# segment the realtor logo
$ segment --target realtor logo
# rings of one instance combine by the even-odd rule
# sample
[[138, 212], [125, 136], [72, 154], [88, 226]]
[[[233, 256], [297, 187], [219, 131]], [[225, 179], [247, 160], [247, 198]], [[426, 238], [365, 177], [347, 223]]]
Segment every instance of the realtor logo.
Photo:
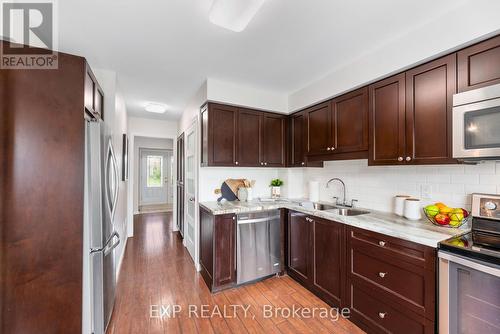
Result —
[[0, 35], [2, 40], [0, 52], [1, 59], [0, 68], [5, 69], [57, 69], [57, 55], [53, 50], [57, 48], [56, 28], [55, 15], [56, 11], [55, 0], [46, 0], [42, 1], [32, 0], [29, 2], [22, 2], [1, 0], [1, 31]]

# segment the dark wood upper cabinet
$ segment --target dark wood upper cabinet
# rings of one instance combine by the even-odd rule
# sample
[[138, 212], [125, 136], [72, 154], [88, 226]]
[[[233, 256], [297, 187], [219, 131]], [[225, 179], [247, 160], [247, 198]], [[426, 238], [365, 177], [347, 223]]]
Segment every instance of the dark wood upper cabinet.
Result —
[[405, 74], [403, 73], [378, 82], [369, 86], [369, 136], [370, 140], [369, 157], [369, 165], [404, 164], [405, 145]]
[[316, 155], [330, 153], [331, 149], [334, 145], [332, 131], [332, 119], [331, 104], [328, 102], [323, 103], [305, 110], [305, 113], [307, 117], [307, 155]]
[[331, 104], [332, 114], [332, 129], [334, 153], [356, 152], [368, 150], [368, 88], [365, 87], [341, 96], [332, 100]]
[[291, 115], [289, 122], [290, 134], [290, 161], [289, 165], [293, 167], [298, 167], [305, 166], [306, 162], [305, 149], [306, 151], [306, 117], [303, 111], [302, 112]]
[[201, 166], [208, 166], [275, 167], [286, 167], [286, 122], [287, 116], [254, 110], [212, 103], [208, 103], [200, 109], [201, 129]]
[[311, 279], [312, 271], [311, 265], [312, 263], [312, 254], [311, 250], [312, 240], [311, 235], [312, 225], [307, 219], [306, 215], [295, 211], [290, 211], [288, 218], [288, 240], [287, 244], [288, 248], [288, 267], [293, 277], [305, 284], [309, 284]]
[[498, 36], [464, 49], [458, 52], [458, 91], [462, 92], [477, 88], [500, 83], [500, 36]]
[[313, 219], [313, 255], [314, 277], [313, 281], [314, 287], [322, 297], [331, 303], [339, 307], [341, 303], [341, 295], [343, 278], [342, 278], [344, 266], [344, 225], [315, 217]]
[[87, 114], [94, 118], [98, 118], [103, 119], [104, 94], [102, 89], [96, 79], [90, 67], [87, 64], [86, 68], [86, 72], [84, 83], [84, 102], [85, 110]]
[[255, 111], [243, 109], [238, 110], [237, 133], [237, 157], [236, 161], [239, 166], [245, 166], [249, 167], [260, 166], [262, 161], [261, 159], [262, 153], [262, 113]]
[[453, 162], [452, 155], [452, 98], [456, 91], [456, 55], [450, 55], [407, 71], [406, 76], [406, 146], [405, 163], [425, 164], [448, 163]]
[[[286, 139], [285, 132], [285, 123], [286, 117], [282, 115], [264, 113], [262, 117], [262, 161], [266, 167], [285, 167], [285, 150], [286, 146], [285, 139]], [[255, 138], [253, 138], [254, 142]]]
[[[207, 109], [201, 109], [202, 128], [201, 139], [202, 147], [201, 154], [202, 165], [209, 166], [234, 166], [236, 163], [236, 146], [237, 136], [236, 132], [237, 116], [238, 108], [225, 105], [209, 103]], [[205, 123], [208, 128], [203, 132]], [[206, 149], [203, 147], [206, 142]]]

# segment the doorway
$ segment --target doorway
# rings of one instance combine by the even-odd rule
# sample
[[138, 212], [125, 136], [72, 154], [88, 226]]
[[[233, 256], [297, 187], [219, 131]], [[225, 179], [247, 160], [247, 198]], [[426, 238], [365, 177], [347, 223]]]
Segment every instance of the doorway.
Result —
[[173, 152], [171, 150], [140, 148], [139, 153], [140, 160], [139, 169], [139, 211], [142, 213], [160, 211], [171, 211], [173, 199]]

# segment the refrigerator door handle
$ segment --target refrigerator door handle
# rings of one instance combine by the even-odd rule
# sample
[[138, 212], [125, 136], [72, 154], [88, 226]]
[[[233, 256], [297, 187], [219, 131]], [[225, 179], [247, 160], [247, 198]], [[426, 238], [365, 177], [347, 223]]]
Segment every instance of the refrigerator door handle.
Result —
[[[111, 139], [109, 139], [108, 144], [105, 175], [106, 181], [106, 195], [107, 199], [106, 201], [110, 215], [111, 221], [113, 221], [114, 216], [116, 208], [118, 197], [118, 171], [117, 164], [112, 144]], [[113, 180], [110, 180], [110, 168], [113, 168]], [[113, 193], [111, 193], [111, 187], [113, 187]], [[113, 184], [109, 183], [113, 181]]]
[[[108, 254], [109, 252], [115, 248], [117, 247], [120, 242], [120, 237], [119, 235], [115, 230], [106, 241], [103, 247], [101, 248], [91, 248], [90, 253], [91, 255], [97, 253], [103, 252], [104, 250], [104, 255]], [[107, 249], [109, 244], [114, 238], [115, 237], [117, 237], [118, 241], [112, 245], [113, 246], [109, 249]]]

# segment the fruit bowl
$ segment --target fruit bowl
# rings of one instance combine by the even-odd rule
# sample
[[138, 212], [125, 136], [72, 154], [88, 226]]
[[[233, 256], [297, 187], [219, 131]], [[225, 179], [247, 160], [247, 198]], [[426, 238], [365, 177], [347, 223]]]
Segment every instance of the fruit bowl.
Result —
[[[442, 210], [435, 210], [424, 208], [424, 214], [431, 223], [437, 226], [443, 227], [454, 228], [458, 228], [465, 224], [469, 222], [472, 216], [464, 209], [454, 209], [450, 212], [444, 214]], [[458, 212], [457, 210], [462, 210], [462, 212]]]

